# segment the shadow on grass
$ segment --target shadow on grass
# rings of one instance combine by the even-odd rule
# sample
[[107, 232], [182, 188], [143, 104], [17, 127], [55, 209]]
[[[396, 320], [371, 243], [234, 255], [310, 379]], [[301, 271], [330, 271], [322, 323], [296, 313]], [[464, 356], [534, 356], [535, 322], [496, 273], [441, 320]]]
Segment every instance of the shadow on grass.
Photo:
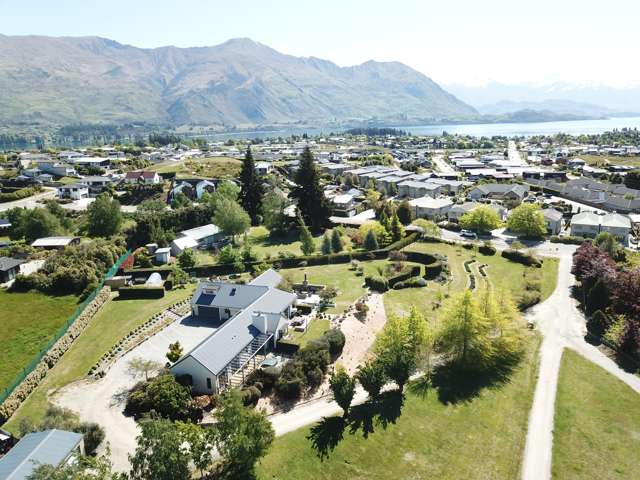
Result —
[[439, 402], [446, 404], [453, 404], [470, 401], [478, 396], [481, 391], [486, 388], [498, 388], [509, 382], [511, 374], [519, 362], [519, 359], [514, 359], [499, 365], [485, 371], [471, 371], [456, 364], [446, 364], [438, 366], [434, 369], [431, 385], [437, 390]]
[[400, 416], [404, 402], [404, 394], [397, 390], [382, 393], [378, 399], [368, 401], [360, 405], [354, 406], [346, 417], [326, 417], [312, 427], [307, 439], [311, 441], [312, 446], [321, 460], [327, 459], [329, 455], [344, 438], [344, 432], [348, 429], [349, 433], [353, 435], [361, 431], [364, 438], [375, 432], [375, 428], [380, 427], [385, 430], [390, 424], [395, 424]]

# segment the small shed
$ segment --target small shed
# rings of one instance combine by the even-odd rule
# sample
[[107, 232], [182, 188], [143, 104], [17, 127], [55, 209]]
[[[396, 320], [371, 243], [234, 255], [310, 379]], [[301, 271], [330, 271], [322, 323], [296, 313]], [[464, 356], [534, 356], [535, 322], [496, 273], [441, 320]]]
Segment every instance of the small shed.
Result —
[[169, 247], [164, 247], [162, 248], [157, 248], [155, 251], [155, 259], [156, 263], [161, 264], [168, 264], [170, 260], [171, 254], [171, 248]]

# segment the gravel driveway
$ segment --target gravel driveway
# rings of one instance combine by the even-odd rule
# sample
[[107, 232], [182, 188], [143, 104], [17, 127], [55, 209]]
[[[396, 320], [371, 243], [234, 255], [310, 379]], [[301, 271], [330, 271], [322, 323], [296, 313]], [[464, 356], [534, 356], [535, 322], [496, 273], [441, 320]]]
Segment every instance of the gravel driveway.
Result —
[[111, 460], [116, 471], [128, 471], [129, 467], [127, 455], [134, 452], [136, 446], [137, 426], [132, 418], [123, 416], [125, 393], [139, 380], [134, 378], [127, 372], [128, 362], [132, 359], [138, 357], [155, 360], [163, 364], [167, 361], [165, 356], [169, 343], [180, 341], [185, 353], [215, 331], [215, 327], [196, 323], [189, 315], [173, 323], [116, 361], [104, 377], [98, 380], [85, 380], [69, 385], [56, 394], [53, 401], [60, 406], [68, 408], [78, 413], [82, 421], [96, 422], [105, 429], [106, 437], [102, 450], [109, 443], [111, 450]]

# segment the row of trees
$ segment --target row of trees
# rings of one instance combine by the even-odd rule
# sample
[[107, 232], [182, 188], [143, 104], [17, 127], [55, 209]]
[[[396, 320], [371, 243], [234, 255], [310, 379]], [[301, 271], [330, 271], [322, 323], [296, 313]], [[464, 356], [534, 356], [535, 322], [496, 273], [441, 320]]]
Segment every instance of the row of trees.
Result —
[[520, 358], [523, 350], [523, 339], [520, 315], [509, 294], [505, 292], [496, 292], [489, 288], [475, 295], [468, 290], [453, 297], [445, 304], [437, 327], [427, 321], [414, 306], [406, 317], [391, 317], [377, 338], [374, 351], [375, 357], [360, 367], [353, 379], [343, 369], [337, 368], [332, 374], [330, 384], [335, 399], [347, 416], [355, 390], [356, 382], [360, 383], [372, 399], [377, 399], [387, 381], [393, 381], [401, 392], [414, 372], [420, 371], [429, 379], [432, 367], [432, 358], [436, 352], [447, 367], [467, 375], [482, 375], [488, 372], [503, 372], [514, 366]]
[[[507, 228], [511, 231], [527, 238], [541, 238], [547, 233], [544, 217], [539, 205], [531, 203], [523, 203], [512, 210], [507, 221]], [[496, 209], [488, 205], [480, 205], [465, 214], [459, 219], [459, 224], [466, 229], [472, 230], [478, 233], [486, 233], [498, 228], [503, 225], [502, 220]]]

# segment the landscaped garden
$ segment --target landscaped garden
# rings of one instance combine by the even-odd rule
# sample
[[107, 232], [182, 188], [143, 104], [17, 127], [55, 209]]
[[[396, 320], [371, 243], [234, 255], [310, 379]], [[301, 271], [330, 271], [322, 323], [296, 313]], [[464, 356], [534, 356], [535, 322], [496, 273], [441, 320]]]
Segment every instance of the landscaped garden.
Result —
[[[262, 480], [289, 479], [372, 479], [427, 478], [450, 479], [473, 478], [512, 479], [519, 476], [530, 408], [536, 381], [538, 335], [527, 332], [527, 351], [520, 364], [505, 383], [481, 390], [478, 394], [463, 401], [448, 403], [440, 400], [439, 391], [435, 389], [422, 390], [416, 385], [408, 385], [404, 403], [390, 402], [377, 417], [379, 421], [368, 423], [366, 414], [351, 420], [350, 426], [345, 429], [333, 429], [331, 420], [323, 422], [323, 435], [319, 434], [317, 427], [304, 428], [277, 438], [269, 452], [258, 465], [258, 478]], [[317, 443], [336, 445], [322, 461], [312, 446], [309, 436], [315, 437]]]
[[553, 447], [553, 461], [552, 472], [553, 478], [565, 480], [590, 478], [605, 479], [625, 479], [640, 478], [640, 403], [636, 392], [601, 368], [571, 350], [565, 350], [563, 355], [557, 392]]
[[72, 295], [60, 296], [51, 296], [36, 291], [22, 292], [9, 292], [5, 290], [0, 290], [0, 305], [2, 305], [3, 357], [0, 363], [0, 392], [4, 390], [16, 377], [38, 354], [54, 336], [75, 310], [78, 302], [78, 297]]
[[[133, 329], [147, 321], [153, 314], [163, 310], [174, 303], [189, 297], [193, 292], [194, 286], [188, 284], [186, 288], [170, 290], [162, 299], [138, 300], [122, 300], [112, 299], [106, 303], [56, 365], [47, 375], [36, 389], [26, 400], [5, 426], [9, 431], [16, 431], [20, 421], [25, 418], [38, 422], [46, 411], [50, 393], [72, 382], [86, 377], [89, 370], [116, 342]], [[45, 318], [45, 316], [37, 317], [33, 318]]]

